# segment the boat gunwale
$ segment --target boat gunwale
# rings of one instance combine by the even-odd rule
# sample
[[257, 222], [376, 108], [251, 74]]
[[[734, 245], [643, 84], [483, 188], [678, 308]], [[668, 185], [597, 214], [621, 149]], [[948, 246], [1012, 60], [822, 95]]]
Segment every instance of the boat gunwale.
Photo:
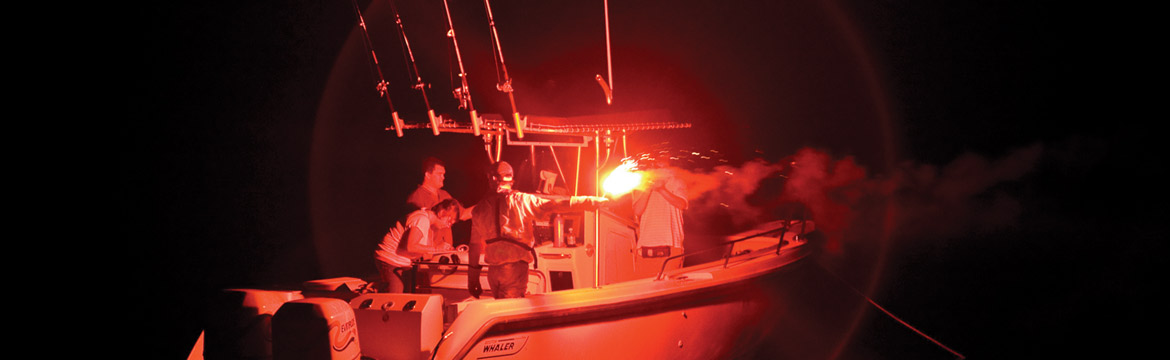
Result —
[[[665, 298], [676, 307], [687, 302], [681, 300], [700, 294], [713, 294], [704, 297], [699, 303], [705, 304], [716, 303], [714, 293], [723, 293], [759, 278], [786, 271], [810, 255], [804, 244], [781, 247], [779, 254], [769, 246], [747, 254], [748, 258], [742, 258], [733, 264], [722, 264], [724, 258], [671, 271], [669, 276], [662, 279], [647, 278], [607, 285], [602, 287], [567, 290], [561, 292], [541, 294], [532, 297], [519, 299], [487, 299], [474, 301], [465, 312], [473, 308], [482, 308], [488, 318], [477, 330], [466, 337], [463, 345], [452, 358], [465, 358], [477, 343], [487, 337], [519, 332], [521, 329], [546, 328], [563, 323], [581, 322], [592, 323], [614, 318], [650, 304], [657, 304]], [[579, 306], [574, 302], [550, 304], [533, 304], [522, 309], [514, 308], [495, 310], [490, 308], [520, 302], [526, 302], [553, 297], [568, 297], [580, 292], [619, 293], [624, 288], [639, 286], [643, 287], [653, 283], [664, 284], [644, 292], [633, 292], [633, 298], [624, 299], [620, 296], [599, 297], [587, 300], [598, 304]], [[759, 269], [747, 269], [746, 273], [735, 276], [680, 282], [685, 274], [745, 270], [741, 265], [755, 263]], [[439, 352], [455, 333], [448, 328], [431, 358], [438, 358]], [[707, 281], [723, 280], [720, 284], [709, 285]], [[496, 329], [503, 324], [503, 330]], [[498, 312], [504, 313], [499, 315], [491, 315]], [[551, 322], [547, 319], [558, 319]]]

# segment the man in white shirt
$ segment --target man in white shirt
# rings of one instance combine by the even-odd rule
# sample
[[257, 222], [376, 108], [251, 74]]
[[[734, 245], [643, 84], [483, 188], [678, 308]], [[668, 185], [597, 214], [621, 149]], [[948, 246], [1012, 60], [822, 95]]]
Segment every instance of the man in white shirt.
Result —
[[437, 240], [437, 236], [442, 230], [450, 227], [458, 213], [459, 205], [455, 199], [445, 199], [429, 209], [420, 209], [408, 214], [405, 220], [398, 222], [388, 231], [375, 251], [375, 261], [384, 285], [379, 290], [385, 292], [400, 293], [404, 291], [404, 283], [414, 275], [411, 271], [412, 261], [433, 252], [451, 250], [451, 244]]
[[659, 158], [652, 162], [652, 169], [648, 171], [651, 176], [651, 182], [645, 191], [635, 191], [633, 209], [639, 225], [637, 230], [639, 254], [647, 258], [671, 256], [672, 251], [682, 253], [684, 236], [683, 225], [683, 213], [688, 207], [689, 203], [686, 197], [686, 186], [668, 166], [668, 160]]

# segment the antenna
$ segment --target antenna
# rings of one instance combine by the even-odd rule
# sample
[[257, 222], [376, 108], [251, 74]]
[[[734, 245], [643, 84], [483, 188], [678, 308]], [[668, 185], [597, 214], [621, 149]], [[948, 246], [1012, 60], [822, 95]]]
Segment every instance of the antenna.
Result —
[[607, 105], [612, 105], [612, 91], [613, 85], [612, 62], [609, 21], [608, 0], [604, 0], [604, 4], [606, 41], [606, 52], [609, 82], [607, 84], [604, 78], [599, 74], [596, 77], [606, 96]]

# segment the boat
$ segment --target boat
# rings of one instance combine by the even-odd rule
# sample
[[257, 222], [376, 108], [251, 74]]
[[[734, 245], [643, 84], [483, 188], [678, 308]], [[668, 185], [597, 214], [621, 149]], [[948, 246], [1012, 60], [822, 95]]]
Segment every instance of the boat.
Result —
[[[501, 356], [530, 359], [557, 357], [588, 359], [612, 357], [702, 359], [734, 357], [735, 351], [753, 345], [737, 343], [738, 333], [762, 311], [764, 304], [754, 303], [741, 292], [755, 280], [761, 279], [805, 258], [808, 253], [792, 230], [792, 223], [780, 222], [778, 227], [728, 242], [727, 256], [708, 263], [660, 272], [652, 277], [620, 280], [600, 286], [556, 291], [522, 298], [466, 302], [435, 348], [434, 358], [481, 358]], [[572, 347], [572, 353], [564, 354], [564, 342], [582, 339], [586, 344]], [[629, 261], [613, 255], [606, 263]], [[610, 237], [601, 242], [620, 240]]]
[[[549, 242], [536, 247], [540, 259], [530, 273], [530, 295], [516, 299], [473, 298], [466, 294], [466, 267], [448, 262], [418, 262], [416, 266], [428, 268], [433, 287], [424, 293], [391, 294], [371, 292], [368, 281], [358, 278], [336, 278], [307, 281], [300, 290], [234, 289], [224, 290], [223, 316], [234, 316], [204, 331], [190, 358], [352, 358], [385, 359], [449, 359], [503, 357], [522, 359], [611, 357], [704, 359], [733, 357], [737, 350], [759, 344], [741, 343], [736, 335], [768, 306], [745, 291], [807, 259], [811, 252], [801, 236], [812, 229], [811, 221], [777, 221], [726, 242], [715, 260], [689, 266], [675, 266], [696, 253], [679, 254], [656, 261], [643, 261], [629, 251], [591, 251], [607, 244], [629, 244], [623, 233], [631, 228], [603, 210], [599, 212], [599, 228], [610, 236], [596, 236], [588, 231], [581, 247], [559, 247]], [[563, 353], [566, 340], [588, 343], [572, 347], [573, 353]], [[467, 254], [458, 252], [436, 256], [445, 259]], [[580, 284], [577, 279], [596, 280], [600, 285]], [[603, 271], [595, 272], [594, 259]], [[487, 288], [486, 275], [480, 282]], [[608, 245], [612, 250], [623, 245]]]
[[[413, 263], [420, 279], [404, 294], [376, 293], [370, 279], [343, 277], [307, 281], [298, 289], [226, 289], [213, 309], [225, 318], [210, 322], [189, 358], [351, 358], [376, 359], [551, 358], [594, 358], [614, 356], [645, 358], [725, 358], [753, 344], [745, 344], [735, 335], [769, 306], [745, 291], [807, 259], [812, 252], [805, 237], [816, 230], [814, 221], [807, 219], [783, 219], [762, 224], [750, 231], [728, 235], [720, 245], [699, 250], [675, 251], [673, 256], [646, 257], [637, 250], [636, 223], [626, 215], [608, 208], [565, 213], [537, 223], [536, 261], [529, 271], [528, 295], [517, 299], [472, 298], [467, 289], [467, 248], [434, 253]], [[606, 141], [608, 136], [639, 131], [687, 128], [686, 124], [643, 122], [636, 116], [624, 114], [633, 124], [589, 124], [590, 119], [560, 119], [533, 117], [526, 119], [528, 140], [516, 140], [512, 123], [497, 115], [485, 115], [479, 132], [494, 139], [497, 146], [593, 147], [598, 154], [624, 140]], [[444, 133], [472, 133], [466, 126], [444, 121], [439, 130]], [[588, 346], [574, 346], [571, 354], [562, 353], [565, 340], [586, 339]], [[490, 293], [485, 271], [479, 283]], [[406, 130], [431, 130], [424, 126], [405, 126]], [[551, 142], [546, 136], [572, 139]], [[536, 194], [556, 198], [564, 195]]]
[[[677, 249], [668, 256], [645, 256], [637, 251], [637, 224], [628, 214], [605, 208], [561, 214], [537, 223], [536, 261], [528, 273], [528, 295], [519, 299], [475, 298], [468, 293], [468, 249], [434, 253], [413, 263], [419, 280], [409, 285], [407, 293], [378, 293], [368, 277], [338, 277], [305, 281], [299, 288], [226, 288], [211, 305], [212, 318], [189, 353], [189, 359], [243, 358], [256, 359], [442, 359], [495, 358], [526, 359], [664, 358], [687, 359], [735, 358], [757, 345], [761, 338], [739, 336], [771, 305], [749, 290], [770, 282], [808, 261], [813, 251], [807, 239], [817, 229], [813, 220], [804, 218], [779, 219], [755, 226], [752, 230], [725, 235], [719, 244], [701, 249]], [[407, 122], [400, 118], [384, 89], [380, 89], [391, 107], [392, 118], [387, 127], [401, 137], [412, 131], [430, 132], [434, 135], [484, 137], [488, 159], [499, 162], [504, 146], [530, 149], [535, 164], [535, 148], [561, 149], [577, 153], [571, 193], [557, 194], [547, 188], [536, 195], [554, 198], [585, 193], [601, 194], [602, 173], [614, 169], [618, 159], [637, 162], [626, 150], [627, 136], [638, 132], [690, 129], [690, 124], [671, 121], [668, 115], [654, 111], [570, 117], [522, 115], [512, 101], [512, 114], [477, 114], [470, 100], [470, 92], [461, 70], [462, 86], [456, 93], [467, 106], [466, 120], [445, 117], [428, 110], [426, 122]], [[593, 150], [594, 163], [583, 167], [582, 151]], [[611, 102], [612, 95], [603, 76], [596, 77]], [[490, 293], [485, 271], [479, 282]], [[562, 168], [552, 150], [557, 170]], [[563, 182], [570, 178], [558, 173]]]

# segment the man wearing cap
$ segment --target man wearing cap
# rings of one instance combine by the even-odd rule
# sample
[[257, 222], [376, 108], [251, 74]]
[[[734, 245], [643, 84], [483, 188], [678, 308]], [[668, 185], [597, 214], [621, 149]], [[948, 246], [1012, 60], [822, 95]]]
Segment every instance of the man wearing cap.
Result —
[[484, 197], [473, 209], [470, 245], [470, 269], [468, 279], [469, 293], [478, 298], [481, 293], [479, 256], [483, 254], [484, 262], [489, 265], [488, 279], [494, 298], [523, 298], [527, 290], [527, 277], [529, 264], [534, 262], [534, 220], [546, 218], [550, 213], [596, 209], [608, 202], [607, 198], [590, 196], [573, 196], [566, 199], [551, 199], [513, 190], [513, 168], [506, 162], [501, 161], [495, 165], [491, 176], [496, 188], [495, 193]]

